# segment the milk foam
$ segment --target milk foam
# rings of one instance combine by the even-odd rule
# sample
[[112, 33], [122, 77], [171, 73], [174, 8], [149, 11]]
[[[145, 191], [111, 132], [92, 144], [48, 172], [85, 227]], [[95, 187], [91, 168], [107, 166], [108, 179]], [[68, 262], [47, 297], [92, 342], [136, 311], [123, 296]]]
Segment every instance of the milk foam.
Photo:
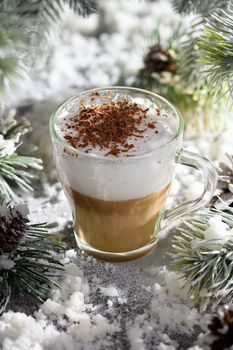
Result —
[[[156, 129], [147, 128], [143, 138], [128, 137], [127, 142], [134, 144], [135, 148], [127, 153], [131, 157], [126, 157], [126, 154], [121, 152], [118, 157], [110, 155], [101, 159], [95, 158], [95, 156], [103, 156], [107, 153], [106, 149], [102, 150], [97, 147], [91, 150], [88, 155], [84, 154], [85, 149], [80, 149], [81, 153], [77, 155], [64, 153], [64, 147], [58, 142], [56, 146], [57, 150], [56, 162], [60, 177], [66, 185], [83, 194], [92, 197], [105, 200], [124, 200], [144, 197], [151, 194], [159, 191], [171, 182], [174, 172], [175, 163], [174, 161], [176, 151], [180, 143], [180, 137], [169, 143], [174, 134], [174, 130], [170, 129], [169, 118], [163, 110], [158, 117], [154, 108], [148, 111], [145, 124], [152, 121], [156, 121]], [[62, 130], [65, 124], [72, 115], [68, 114], [57, 118], [56, 131], [65, 141]], [[142, 130], [145, 125], [141, 125]], [[158, 133], [154, 133], [157, 129]]]
[[[155, 108], [149, 109], [146, 115], [148, 118], [144, 119], [138, 128], [140, 130], [147, 130], [142, 134], [143, 138], [139, 137], [131, 136], [128, 137], [126, 142], [129, 144], [133, 144], [135, 147], [130, 149], [126, 152], [120, 152], [118, 157], [135, 156], [141, 155], [149, 152], [165, 144], [172, 138], [173, 134], [172, 130], [170, 128], [169, 123], [165, 121], [168, 117], [165, 111], [161, 110], [159, 118]], [[56, 130], [57, 134], [67, 143], [64, 137], [64, 135], [76, 136], [78, 133], [74, 128], [67, 129], [67, 124], [69, 124], [73, 114], [67, 114], [57, 119]], [[104, 156], [111, 150], [107, 148], [101, 149], [98, 145], [94, 148], [89, 145], [83, 148], [77, 148], [82, 152], [88, 151], [89, 154], [100, 156]], [[152, 123], [155, 122], [156, 128], [149, 128], [147, 123]], [[115, 155], [108, 155], [109, 158], [115, 158]], [[138, 104], [139, 108], [146, 109], [145, 107]], [[119, 146], [119, 148], [123, 150], [124, 148]]]

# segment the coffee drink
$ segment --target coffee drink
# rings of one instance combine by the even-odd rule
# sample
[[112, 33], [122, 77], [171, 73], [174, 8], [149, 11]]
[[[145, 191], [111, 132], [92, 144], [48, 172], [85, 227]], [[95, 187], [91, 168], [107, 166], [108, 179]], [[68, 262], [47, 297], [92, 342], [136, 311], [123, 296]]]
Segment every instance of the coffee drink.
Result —
[[72, 207], [75, 232], [79, 246], [91, 254], [109, 260], [122, 260], [119, 256], [113, 254], [136, 252], [125, 259], [138, 257], [148, 252], [152, 248], [149, 246], [142, 251], [140, 249], [147, 246], [154, 238], [154, 229], [161, 211], [164, 207], [167, 196], [169, 192], [174, 171], [173, 159], [177, 143], [169, 145], [174, 133], [167, 112], [156, 105], [147, 104], [141, 99], [135, 102], [123, 98], [119, 101], [103, 101], [96, 92], [93, 96], [89, 96], [89, 103], [80, 102], [78, 109], [71, 109], [63, 111], [56, 120], [55, 128], [59, 138], [63, 140], [64, 144], [57, 144], [55, 157], [59, 174]]
[[74, 221], [75, 227], [75, 232], [78, 232], [81, 241], [101, 251], [118, 252], [124, 252], [138, 249], [150, 242], [153, 237], [153, 231], [157, 215], [164, 206], [165, 200], [170, 186], [168, 185], [160, 191], [145, 197], [141, 198], [114, 201], [110, 201], [98, 199], [87, 196], [72, 190], [72, 196], [75, 207], [74, 213], [75, 213]]
[[[176, 108], [162, 97], [152, 92], [130, 87], [108, 87], [86, 91], [80, 93], [66, 101], [52, 114], [50, 121], [50, 129], [53, 146], [54, 156], [59, 176], [72, 210], [76, 242], [81, 250], [103, 260], [118, 261], [128, 260], [143, 256], [152, 250], [158, 241], [161, 230], [169, 227], [170, 223], [182, 216], [201, 209], [207, 205], [212, 197], [216, 187], [217, 177], [214, 166], [206, 159], [195, 153], [182, 149], [183, 120]], [[204, 186], [204, 192], [194, 200], [183, 204], [169, 210], [165, 210], [165, 202], [170, 190], [177, 163], [197, 169], [203, 174]]]

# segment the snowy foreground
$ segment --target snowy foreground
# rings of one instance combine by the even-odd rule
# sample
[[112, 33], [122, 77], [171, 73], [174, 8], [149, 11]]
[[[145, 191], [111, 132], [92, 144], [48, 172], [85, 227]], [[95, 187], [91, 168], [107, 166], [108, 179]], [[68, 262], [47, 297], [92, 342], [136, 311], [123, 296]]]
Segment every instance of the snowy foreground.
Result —
[[[0, 346], [4, 350], [27, 350], [128, 349], [141, 350], [146, 349], [171, 350], [178, 349], [201, 350], [195, 343], [198, 335], [205, 330], [205, 315], [203, 311], [196, 308], [181, 286], [177, 273], [173, 272], [168, 254], [171, 250], [171, 242], [174, 231], [164, 234], [157, 247], [151, 254], [141, 259], [126, 263], [113, 264], [97, 261], [76, 251], [72, 240], [71, 215], [65, 197], [57, 180], [52, 158], [48, 129], [48, 121], [51, 111], [65, 98], [78, 90], [95, 86], [114, 85], [120, 81], [128, 84], [141, 65], [143, 52], [150, 41], [150, 34], [155, 26], [155, 21], [159, 21], [164, 28], [164, 36], [177, 19], [166, 1], [151, 2], [141, 1], [108, 0], [102, 2], [103, 17], [101, 22], [96, 15], [86, 20], [74, 17], [70, 12], [66, 15], [61, 42], [57, 43], [46, 71], [34, 76], [33, 80], [25, 82], [8, 100], [9, 104], [23, 107], [34, 127], [30, 142], [38, 146], [38, 152], [45, 162], [45, 170], [42, 176], [40, 191], [26, 198], [30, 211], [30, 219], [34, 222], [57, 222], [56, 230], [69, 238], [69, 249], [61, 259], [65, 266], [64, 276], [59, 281], [61, 289], [54, 289], [48, 299], [36, 311], [31, 300], [13, 300], [10, 305], [10, 309], [0, 317]], [[233, 127], [215, 139], [206, 136], [198, 139], [185, 139], [184, 146], [208, 157], [214, 161], [223, 159], [226, 152], [233, 153], [232, 135]], [[167, 207], [175, 206], [179, 202], [195, 198], [202, 190], [201, 182], [196, 173], [191, 173], [186, 167], [178, 166], [177, 173]], [[222, 223], [212, 222], [210, 229], [215, 234], [215, 227]]]

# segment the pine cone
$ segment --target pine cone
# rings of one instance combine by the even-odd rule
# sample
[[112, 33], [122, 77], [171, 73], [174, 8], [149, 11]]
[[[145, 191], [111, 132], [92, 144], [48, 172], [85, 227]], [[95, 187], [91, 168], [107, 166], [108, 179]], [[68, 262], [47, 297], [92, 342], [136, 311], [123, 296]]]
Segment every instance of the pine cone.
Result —
[[229, 190], [229, 186], [232, 185], [233, 187], [233, 155], [231, 155], [227, 154], [227, 158], [229, 159], [229, 164], [223, 163], [225, 162], [220, 162], [217, 171], [218, 169], [218, 172], [220, 179], [218, 182], [218, 188], [222, 189], [223, 190]]
[[228, 348], [233, 345], [233, 308], [228, 307], [230, 306], [225, 305], [224, 307], [219, 308], [219, 309], [216, 316], [212, 319], [208, 326], [209, 332], [208, 336], [207, 340], [208, 339], [206, 343], [210, 346], [211, 350], [222, 350]]
[[144, 59], [145, 68], [150, 74], [155, 73], [160, 73], [165, 71], [168, 72], [174, 73], [176, 70], [174, 59], [171, 54], [171, 50], [167, 49], [163, 49], [161, 45], [160, 44], [156, 44], [149, 48], [149, 52], [146, 55]]
[[211, 206], [224, 211], [224, 206], [223, 201], [228, 207], [233, 207], [233, 155], [228, 155], [227, 153], [227, 157], [229, 160], [229, 164], [223, 163], [225, 162], [220, 162], [217, 168], [218, 176], [219, 174], [219, 179], [217, 184], [217, 188], [221, 191], [220, 195], [216, 196], [214, 196], [211, 202]]
[[27, 217], [27, 212], [25, 212], [25, 206], [20, 205], [12, 207], [6, 205], [3, 202], [0, 206], [0, 255], [6, 253], [13, 253], [23, 241], [27, 231], [28, 226], [27, 225], [28, 220]]

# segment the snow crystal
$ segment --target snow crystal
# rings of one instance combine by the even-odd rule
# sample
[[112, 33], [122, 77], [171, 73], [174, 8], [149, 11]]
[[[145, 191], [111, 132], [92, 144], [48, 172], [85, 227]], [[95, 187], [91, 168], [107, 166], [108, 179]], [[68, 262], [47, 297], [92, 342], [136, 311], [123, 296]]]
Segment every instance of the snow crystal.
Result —
[[119, 296], [119, 294], [118, 290], [114, 287], [100, 287], [100, 290], [103, 295], [113, 297]]
[[43, 311], [44, 315], [48, 315], [55, 314], [59, 316], [59, 315], [63, 315], [65, 313], [65, 309], [64, 306], [57, 302], [49, 298], [42, 304], [41, 309]]
[[143, 333], [142, 329], [138, 326], [135, 326], [130, 328], [127, 333], [130, 344], [131, 349], [134, 350], [141, 350], [145, 349], [144, 344], [143, 346], [143, 341], [142, 337]]
[[123, 304], [127, 304], [127, 298], [123, 298], [119, 297], [117, 299], [119, 304], [122, 305]]
[[109, 309], [111, 309], [113, 305], [113, 301], [109, 299], [108, 301], [107, 299], [107, 304]]
[[174, 331], [179, 331], [181, 324], [182, 326], [182, 332], [188, 334], [193, 328], [196, 323], [199, 316], [197, 309], [191, 307], [182, 302], [179, 298], [172, 294], [171, 290], [168, 290], [164, 287], [156, 283], [154, 286], [154, 293], [152, 301], [151, 310], [153, 316], [158, 325], [163, 329], [168, 329]]
[[9, 256], [5, 254], [1, 254], [0, 257], [0, 270], [10, 270], [14, 268], [15, 264], [15, 262], [9, 258]]
[[209, 226], [205, 232], [204, 233], [204, 237], [206, 240], [213, 239], [220, 239], [227, 240], [231, 238], [233, 231], [233, 229], [230, 230], [228, 225], [222, 221], [222, 220], [221, 216], [217, 215], [215, 215], [209, 219]]
[[70, 326], [68, 331], [69, 333], [73, 337], [75, 341], [87, 342], [91, 341], [91, 336], [92, 338], [91, 331], [91, 320], [89, 315], [85, 313], [82, 314], [78, 316], [78, 322]]
[[18, 140], [14, 138], [8, 139], [4, 139], [3, 135], [0, 134], [0, 142], [1, 156], [6, 157], [6, 156], [10, 156], [14, 154], [16, 149], [17, 149], [17, 144]]

